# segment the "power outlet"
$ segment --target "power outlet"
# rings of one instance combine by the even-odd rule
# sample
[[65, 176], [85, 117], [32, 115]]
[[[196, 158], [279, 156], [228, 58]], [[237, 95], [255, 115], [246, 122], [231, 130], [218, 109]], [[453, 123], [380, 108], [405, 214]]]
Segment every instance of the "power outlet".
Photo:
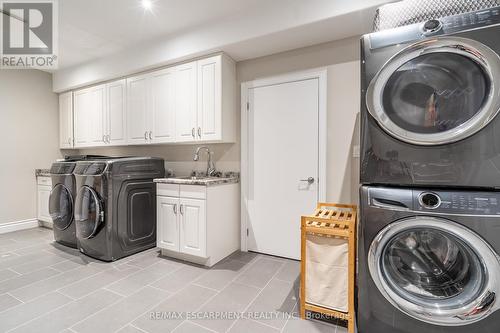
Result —
[[356, 146], [353, 146], [352, 152], [352, 156], [355, 158], [359, 158], [360, 156], [360, 146], [358, 145], [354, 145]]

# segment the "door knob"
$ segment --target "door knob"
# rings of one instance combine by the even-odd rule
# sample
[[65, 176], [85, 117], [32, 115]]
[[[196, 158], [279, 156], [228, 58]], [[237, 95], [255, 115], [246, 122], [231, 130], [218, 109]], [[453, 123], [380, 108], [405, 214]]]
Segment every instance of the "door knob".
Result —
[[311, 185], [312, 184], [315, 182], [315, 178], [313, 177], [309, 177], [306, 179], [299, 180], [305, 182], [306, 182]]

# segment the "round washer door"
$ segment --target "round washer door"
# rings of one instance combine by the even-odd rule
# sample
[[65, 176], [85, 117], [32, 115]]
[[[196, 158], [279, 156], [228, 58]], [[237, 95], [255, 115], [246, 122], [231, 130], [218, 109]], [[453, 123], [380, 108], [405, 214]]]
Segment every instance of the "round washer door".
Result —
[[53, 222], [53, 226], [59, 230], [64, 230], [68, 228], [73, 221], [73, 200], [72, 196], [70, 192], [65, 186], [61, 184], [57, 184], [52, 190], [50, 194], [49, 203], [49, 213], [51, 217]]
[[500, 109], [500, 95], [498, 86], [500, 81], [500, 56], [491, 49], [478, 41], [455, 37], [443, 37], [419, 42], [404, 49], [389, 60], [372, 80], [367, 90], [366, 101], [367, 107], [371, 115], [385, 131], [398, 140], [417, 145], [437, 145], [455, 142], [468, 137], [479, 131], [495, 117]]
[[102, 203], [94, 189], [87, 186], [83, 186], [78, 193], [75, 206], [75, 211], [76, 233], [78, 238], [85, 239], [89, 239], [95, 236], [100, 226], [104, 219], [104, 212]]
[[369, 250], [368, 263], [372, 279], [384, 297], [394, 306], [411, 317], [436, 325], [447, 326], [459, 326], [476, 322], [484, 318], [498, 308], [496, 297], [500, 284], [500, 265], [496, 254], [486, 241], [472, 231], [456, 223], [446, 219], [423, 216], [416, 216], [397, 221], [389, 225], [380, 232], [374, 240]]

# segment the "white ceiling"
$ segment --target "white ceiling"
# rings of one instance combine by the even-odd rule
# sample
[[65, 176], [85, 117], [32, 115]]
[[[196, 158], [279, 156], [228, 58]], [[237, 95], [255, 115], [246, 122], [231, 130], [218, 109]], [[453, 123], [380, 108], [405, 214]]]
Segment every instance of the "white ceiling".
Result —
[[392, 0], [153, 0], [152, 11], [144, 11], [139, 0], [60, 0], [59, 5], [59, 68], [54, 75], [54, 91], [61, 91], [121, 76], [162, 65], [217, 51], [224, 51], [237, 60], [241, 60], [361, 34], [370, 30], [375, 7]]
[[273, 0], [153, 0], [153, 9], [149, 11], [143, 9], [140, 0], [61, 0], [59, 4], [59, 28], [60, 68], [64, 68], [121, 51], [160, 37], [166, 37], [226, 19], [244, 16], [248, 12], [256, 9], [265, 10], [269, 3], [274, 1], [282, 3], [288, 1]]

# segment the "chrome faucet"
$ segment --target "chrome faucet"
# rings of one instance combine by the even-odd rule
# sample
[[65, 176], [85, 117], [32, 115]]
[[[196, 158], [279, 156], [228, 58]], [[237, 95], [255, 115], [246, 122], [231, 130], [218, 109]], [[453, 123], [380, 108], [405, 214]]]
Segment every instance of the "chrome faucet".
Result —
[[198, 162], [199, 158], [199, 154], [202, 149], [206, 150], [208, 155], [207, 168], [206, 175], [209, 176], [213, 176], [217, 173], [216, 172], [215, 162], [213, 162], [213, 152], [206, 146], [200, 146], [202, 147], [198, 147], [196, 151], [193, 160]]

